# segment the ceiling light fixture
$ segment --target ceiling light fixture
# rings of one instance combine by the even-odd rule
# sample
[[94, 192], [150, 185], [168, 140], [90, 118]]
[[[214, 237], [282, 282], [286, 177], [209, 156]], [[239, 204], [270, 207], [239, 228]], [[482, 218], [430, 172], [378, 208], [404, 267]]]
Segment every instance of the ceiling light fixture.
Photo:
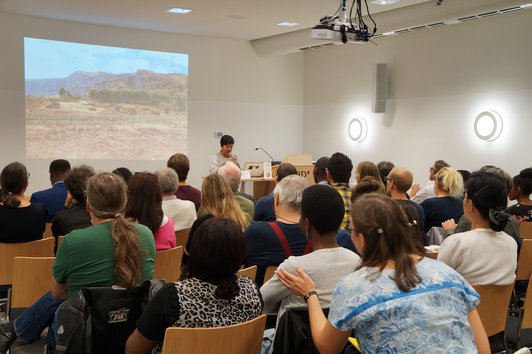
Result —
[[171, 8], [166, 11], [167, 13], [182, 14], [187, 14], [193, 11], [191, 9], [177, 8]]
[[502, 117], [495, 111], [491, 110], [482, 112], [476, 117], [474, 124], [474, 131], [477, 137], [482, 140], [487, 141], [493, 141], [497, 139], [502, 133], [503, 125]]
[[280, 22], [276, 24], [277, 26], [286, 27], [292, 27], [300, 25], [300, 23], [295, 22], [283, 21], [285, 22]]

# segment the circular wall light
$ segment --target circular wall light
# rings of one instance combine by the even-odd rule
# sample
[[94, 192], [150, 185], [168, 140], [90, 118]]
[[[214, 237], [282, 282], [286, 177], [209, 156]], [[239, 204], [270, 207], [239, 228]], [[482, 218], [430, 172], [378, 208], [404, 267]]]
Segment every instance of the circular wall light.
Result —
[[368, 130], [367, 123], [365, 119], [364, 118], [360, 118], [356, 117], [358, 118], [353, 118], [350, 122], [348, 128], [348, 133], [350, 138], [354, 141], [361, 142], [366, 138]]
[[488, 141], [492, 141], [497, 139], [501, 135], [503, 127], [503, 122], [501, 117], [498, 112], [490, 110], [482, 112], [476, 117], [474, 124], [474, 130], [477, 137], [482, 140]]

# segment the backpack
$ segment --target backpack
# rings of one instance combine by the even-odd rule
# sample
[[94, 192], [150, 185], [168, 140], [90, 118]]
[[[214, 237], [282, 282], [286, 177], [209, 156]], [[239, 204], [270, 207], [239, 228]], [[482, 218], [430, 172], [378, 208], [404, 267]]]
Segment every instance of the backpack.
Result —
[[63, 303], [58, 314], [58, 327], [56, 338], [55, 353], [60, 354], [74, 353], [79, 354], [119, 354], [125, 352], [125, 344], [128, 338], [135, 329], [136, 324], [147, 304], [155, 294], [165, 284], [165, 280], [146, 280], [138, 285], [130, 288], [110, 287], [92, 287], [80, 289]]

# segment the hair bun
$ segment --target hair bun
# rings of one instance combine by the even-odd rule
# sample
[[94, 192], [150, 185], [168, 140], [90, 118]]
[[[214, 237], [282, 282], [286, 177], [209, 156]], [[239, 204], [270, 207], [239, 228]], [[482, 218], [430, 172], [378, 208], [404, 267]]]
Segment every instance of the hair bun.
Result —
[[497, 226], [501, 224], [502, 222], [507, 221], [509, 220], [510, 216], [502, 208], [498, 207], [499, 208], [490, 208], [489, 211], [489, 218], [492, 223]]

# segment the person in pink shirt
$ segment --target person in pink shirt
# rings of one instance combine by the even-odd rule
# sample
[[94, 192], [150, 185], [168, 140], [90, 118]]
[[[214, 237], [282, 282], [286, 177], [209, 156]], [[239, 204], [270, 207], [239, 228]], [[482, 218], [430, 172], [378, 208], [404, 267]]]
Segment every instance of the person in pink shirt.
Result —
[[156, 251], [174, 248], [176, 245], [173, 220], [164, 215], [162, 208], [162, 198], [157, 176], [154, 174], [146, 172], [142, 172], [136, 174], [131, 177], [128, 183], [128, 197], [125, 214], [129, 218], [148, 227], [154, 235]]

